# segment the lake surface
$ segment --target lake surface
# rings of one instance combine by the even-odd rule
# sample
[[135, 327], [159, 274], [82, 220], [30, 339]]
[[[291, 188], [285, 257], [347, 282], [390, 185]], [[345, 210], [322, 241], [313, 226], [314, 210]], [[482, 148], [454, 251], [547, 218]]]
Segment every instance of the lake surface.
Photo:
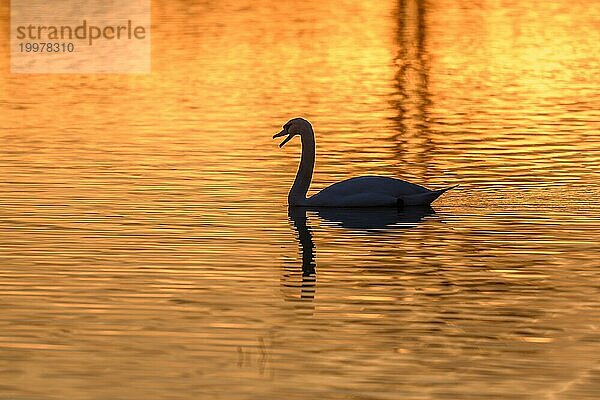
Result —
[[[152, 75], [10, 75], [7, 60], [0, 69], [0, 399], [596, 399], [600, 397], [600, 128], [600, 3], [592, 1], [463, 2], [451, 0], [354, 2], [350, 1], [245, 1], [199, 2], [153, 1]], [[311, 120], [317, 135], [317, 161], [312, 191], [353, 175], [374, 174], [394, 176], [435, 188], [461, 184], [433, 204], [433, 210], [346, 212], [288, 209], [286, 197], [300, 159], [298, 138], [280, 150], [271, 136], [295, 115]], [[0, 7], [0, 49], [8, 61], [8, 5]]]

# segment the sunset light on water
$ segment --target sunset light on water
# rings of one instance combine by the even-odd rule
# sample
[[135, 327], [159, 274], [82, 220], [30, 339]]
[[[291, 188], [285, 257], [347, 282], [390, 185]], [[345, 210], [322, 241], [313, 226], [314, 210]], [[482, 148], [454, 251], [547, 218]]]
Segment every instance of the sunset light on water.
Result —
[[[0, 50], [3, 55], [0, 82], [0, 399], [597, 399], [600, 392], [600, 235], [600, 46], [600, 3], [592, 1], [302, 1], [152, 1], [148, 40], [151, 56], [133, 39], [117, 53], [91, 64], [87, 58], [60, 64], [61, 70], [23, 73], [13, 70], [17, 48], [8, 1], [0, 1]], [[334, 183], [363, 174], [395, 177], [435, 190], [459, 184], [426, 208], [288, 208], [288, 195], [300, 163], [300, 137], [279, 148], [283, 137], [272, 139], [295, 116], [311, 121], [316, 141], [316, 159], [309, 196]], [[83, 48], [76, 42], [75, 49], [110, 52], [112, 47]], [[74, 14], [70, 18], [75, 28], [84, 18]], [[17, 68], [32, 68], [28, 58]]]

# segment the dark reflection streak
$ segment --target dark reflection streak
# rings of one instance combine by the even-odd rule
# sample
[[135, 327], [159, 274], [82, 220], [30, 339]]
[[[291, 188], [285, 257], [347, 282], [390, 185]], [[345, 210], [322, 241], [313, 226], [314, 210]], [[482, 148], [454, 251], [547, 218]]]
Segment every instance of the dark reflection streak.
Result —
[[420, 128], [424, 139], [424, 150], [421, 154], [420, 160], [427, 170], [428, 164], [434, 147], [431, 138], [431, 132], [430, 127], [431, 123], [428, 108], [432, 102], [429, 90], [429, 80], [430, 68], [428, 54], [426, 48], [426, 13], [425, 0], [417, 0], [417, 55], [419, 79], [420, 87], [418, 88], [419, 98], [418, 106], [419, 112], [419, 118], [421, 122]]
[[398, 28], [396, 38], [398, 45], [398, 52], [395, 61], [398, 69], [395, 76], [399, 99], [392, 102], [394, 106], [398, 111], [398, 115], [394, 119], [398, 132], [392, 137], [396, 143], [396, 151], [400, 160], [402, 159], [403, 147], [402, 141], [407, 130], [404, 120], [405, 111], [404, 104], [408, 100], [408, 95], [405, 88], [406, 76], [406, 71], [409, 65], [406, 61], [408, 58], [407, 49], [404, 38], [406, 14], [406, 0], [399, 0], [397, 20], [398, 20]]
[[410, 136], [421, 138], [422, 146], [418, 154], [418, 165], [423, 166], [425, 176], [430, 162], [431, 152], [433, 145], [430, 135], [430, 120], [428, 108], [431, 103], [429, 88], [429, 64], [426, 46], [426, 5], [424, 0], [399, 0], [397, 14], [398, 27], [396, 36], [398, 47], [396, 59], [397, 71], [395, 78], [398, 91], [397, 98], [392, 105], [397, 109], [398, 115], [393, 119], [398, 132], [392, 136], [396, 146], [397, 161], [406, 164], [407, 142]]

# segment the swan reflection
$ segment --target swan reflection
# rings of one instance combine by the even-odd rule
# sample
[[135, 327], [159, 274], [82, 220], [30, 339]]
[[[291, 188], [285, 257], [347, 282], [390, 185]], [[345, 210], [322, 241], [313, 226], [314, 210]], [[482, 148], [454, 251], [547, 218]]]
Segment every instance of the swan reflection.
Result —
[[282, 282], [286, 292], [288, 288], [300, 289], [300, 296], [283, 294], [286, 300], [314, 300], [316, 288], [316, 276], [315, 245], [313, 239], [311, 226], [308, 222], [307, 211], [316, 214], [326, 225], [338, 227], [351, 231], [373, 235], [385, 231], [414, 228], [428, 216], [435, 214], [434, 210], [430, 207], [411, 207], [401, 210], [386, 208], [322, 208], [289, 206], [288, 211], [288, 218], [295, 232], [302, 260], [300, 284], [293, 282], [298, 280], [298, 269], [296, 265], [286, 266]]

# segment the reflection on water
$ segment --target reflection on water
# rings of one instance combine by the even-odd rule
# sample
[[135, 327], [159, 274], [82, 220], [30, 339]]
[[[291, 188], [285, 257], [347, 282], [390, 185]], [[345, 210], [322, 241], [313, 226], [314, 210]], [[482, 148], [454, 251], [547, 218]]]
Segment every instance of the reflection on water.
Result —
[[[269, 0], [204, 2], [154, 0], [152, 75], [11, 75], [5, 62], [0, 76], [0, 399], [206, 398], [249, 399], [597, 399], [600, 385], [600, 277], [598, 224], [600, 220], [600, 114], [598, 2], [578, 0], [477, 2], [446, 0], [273, 2]], [[312, 121], [317, 137], [317, 162], [312, 191], [354, 175], [391, 175], [431, 187], [462, 184], [435, 202], [434, 209], [407, 215], [388, 210], [354, 211], [288, 209], [285, 198], [296, 171], [299, 145], [291, 143], [281, 152], [270, 138], [283, 121], [299, 115]], [[0, 29], [0, 49], [7, 58], [9, 29]], [[8, 7], [0, 7], [0, 24], [8, 26]]]
[[[325, 207], [321, 208], [300, 207], [290, 206], [288, 210], [288, 216], [297, 235], [299, 249], [302, 259], [302, 278], [300, 299], [314, 299], [316, 277], [315, 248], [311, 229], [308, 223], [307, 216], [307, 210], [314, 211], [320, 218], [337, 226], [354, 231], [369, 233], [373, 234], [387, 230], [398, 229], [406, 229], [415, 226], [427, 216], [433, 214], [434, 210], [430, 207], [410, 207], [403, 210], [399, 210], [392, 208], [329, 208]], [[285, 278], [289, 279], [291, 275], [290, 271], [286, 271]], [[286, 287], [291, 285], [283, 283]]]
[[341, 227], [358, 230], [375, 230], [414, 227], [425, 217], [434, 213], [434, 210], [428, 206], [423, 207], [408, 207], [402, 210], [386, 208], [372, 208], [364, 209], [342, 208], [320, 208], [316, 210], [319, 217]]
[[396, 128], [393, 137], [396, 144], [397, 158], [397, 164], [400, 167], [410, 161], [410, 151], [415, 152], [413, 162], [427, 177], [427, 169], [431, 162], [430, 157], [433, 149], [430, 128], [430, 118], [428, 108], [431, 102], [429, 98], [429, 76], [428, 54], [426, 49], [425, 2], [421, 0], [411, 1], [399, 0], [396, 18], [398, 23], [396, 32], [398, 47], [398, 51], [395, 61], [397, 67], [396, 78], [397, 93], [392, 103], [399, 113], [392, 118]]
[[[307, 220], [306, 209], [303, 207], [294, 207], [290, 206], [288, 209], [288, 215], [291, 222], [296, 233], [299, 246], [299, 253], [302, 257], [300, 295], [300, 300], [314, 300], [316, 281], [316, 267], [314, 251], [315, 246], [312, 236], [312, 231]], [[290, 278], [294, 276], [293, 272], [288, 269], [284, 276], [284, 286], [290, 286], [289, 282]]]

